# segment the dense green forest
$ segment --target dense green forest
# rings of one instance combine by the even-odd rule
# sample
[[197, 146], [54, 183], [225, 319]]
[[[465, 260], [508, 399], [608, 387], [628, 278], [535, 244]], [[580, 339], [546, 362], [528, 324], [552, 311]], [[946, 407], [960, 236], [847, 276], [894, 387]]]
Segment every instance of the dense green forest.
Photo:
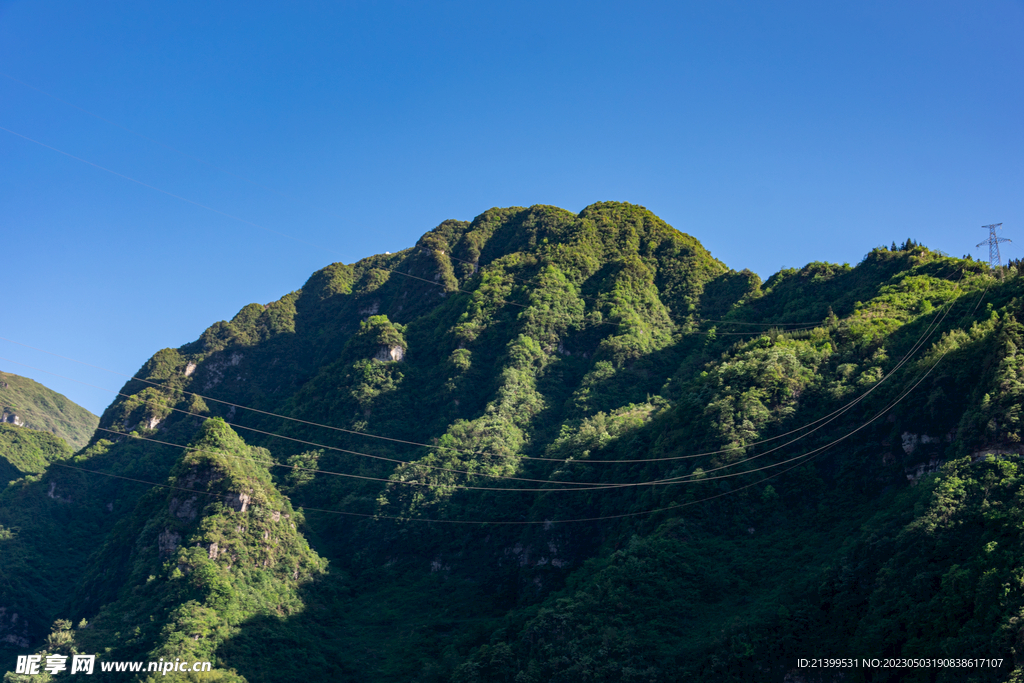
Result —
[[[949, 257], [910, 240], [872, 249], [858, 265], [813, 263], [761, 278], [723, 265], [699, 244], [637, 205], [599, 202], [576, 214], [553, 207], [491, 209], [470, 222], [445, 220], [410, 249], [320, 269], [301, 288], [268, 305], [252, 304], [183, 347], [158, 351], [123, 388], [84, 449], [14, 480], [0, 494], [0, 638], [12, 682], [66, 677], [68, 671], [26, 677], [13, 672], [16, 655], [96, 653], [101, 661], [210, 660], [212, 673], [138, 674], [138, 680], [514, 682], [579, 681], [999, 681], [1024, 679], [1024, 482], [1021, 401], [1024, 390], [1023, 282], [1014, 266], [995, 273], [984, 262]], [[856, 658], [855, 668], [798, 668], [800, 659]], [[860, 666], [861, 659], [942, 659], [928, 666]]]
[[6, 483], [27, 474], [38, 474], [44, 472], [50, 463], [71, 457], [72, 449], [64, 440], [48, 432], [43, 432], [22, 427], [0, 424], [0, 482]]

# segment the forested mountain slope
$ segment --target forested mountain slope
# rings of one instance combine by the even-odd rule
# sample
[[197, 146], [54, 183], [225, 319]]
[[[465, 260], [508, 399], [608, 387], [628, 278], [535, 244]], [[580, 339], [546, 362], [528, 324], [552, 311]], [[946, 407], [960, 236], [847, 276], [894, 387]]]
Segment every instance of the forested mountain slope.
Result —
[[68, 458], [72, 455], [72, 450], [64, 440], [48, 432], [43, 432], [26, 428], [0, 424], [0, 483], [5, 484], [26, 474], [37, 474], [45, 471], [50, 463]]
[[74, 449], [84, 446], [98, 423], [98, 417], [61, 395], [30, 379], [13, 374], [0, 372], [0, 486], [26, 475], [43, 473], [52, 462], [70, 458]]
[[67, 442], [74, 450], [81, 448], [89, 441], [98, 422], [98, 417], [60, 394], [30, 379], [9, 373], [0, 372], [0, 422], [51, 433]]
[[995, 668], [824, 671], [804, 680], [1006, 680], [1019, 664], [1024, 611], [1020, 507], [1021, 281], [1012, 269], [1000, 280], [984, 264], [948, 257], [912, 243], [873, 250], [855, 267], [823, 263], [782, 271], [763, 283], [751, 272], [730, 270], [693, 240], [638, 206], [602, 202], [575, 214], [552, 207], [492, 209], [470, 222], [445, 221], [408, 250], [325, 267], [298, 290], [267, 306], [252, 304], [184, 347], [158, 351], [105, 412], [87, 449], [7, 488], [0, 497], [0, 639], [9, 653], [87, 651], [109, 660], [212, 659], [218, 671], [203, 680], [534, 681], [786, 680], [802, 657], [1001, 657]]

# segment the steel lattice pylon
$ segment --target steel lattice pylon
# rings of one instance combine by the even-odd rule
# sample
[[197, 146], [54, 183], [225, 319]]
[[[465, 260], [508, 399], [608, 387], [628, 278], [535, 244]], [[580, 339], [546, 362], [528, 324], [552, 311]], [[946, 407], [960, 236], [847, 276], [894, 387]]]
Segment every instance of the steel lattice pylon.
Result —
[[990, 267], [997, 269], [1001, 280], [1003, 276], [999, 248], [999, 242], [1011, 242], [1011, 239], [998, 237], [995, 232], [1003, 223], [981, 226], [989, 231], [989, 238], [982, 242], [978, 243], [977, 248], [987, 244], [989, 247], [989, 259]]

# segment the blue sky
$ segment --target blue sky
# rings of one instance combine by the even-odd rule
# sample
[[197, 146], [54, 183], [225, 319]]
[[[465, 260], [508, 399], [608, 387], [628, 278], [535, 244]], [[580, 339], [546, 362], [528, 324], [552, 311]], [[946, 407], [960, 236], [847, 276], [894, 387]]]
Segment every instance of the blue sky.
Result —
[[[406, 247], [445, 218], [471, 219], [491, 206], [551, 204], [575, 211], [600, 200], [640, 203], [700, 241], [729, 266], [763, 275], [816, 260], [857, 263], [872, 247], [910, 237], [954, 255], [983, 256], [981, 224], [1004, 222], [1005, 258], [1024, 256], [1024, 1], [963, 2], [467, 2], [94, 2], [0, 1], [0, 127], [152, 186], [250, 222], [246, 224], [116, 176], [10, 133], [0, 130], [0, 259], [5, 277], [0, 336], [131, 375], [158, 348], [180, 346], [250, 302], [266, 303], [298, 288], [318, 267]], [[78, 382], [116, 390], [122, 379], [0, 340], [0, 369], [35, 378], [99, 414], [114, 395]]]

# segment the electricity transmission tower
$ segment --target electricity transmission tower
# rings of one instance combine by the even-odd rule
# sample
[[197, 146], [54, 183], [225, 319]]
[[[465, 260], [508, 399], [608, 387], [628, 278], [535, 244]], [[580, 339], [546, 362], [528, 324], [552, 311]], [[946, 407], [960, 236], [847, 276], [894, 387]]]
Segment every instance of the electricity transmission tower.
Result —
[[999, 242], [1009, 242], [1013, 241], [1006, 238], [997, 237], [996, 231], [1003, 223], [981, 226], [989, 230], [989, 238], [975, 246], [980, 247], [988, 243], [989, 249], [989, 259], [990, 267], [997, 269], [1001, 280], [1003, 277], [999, 247]]

